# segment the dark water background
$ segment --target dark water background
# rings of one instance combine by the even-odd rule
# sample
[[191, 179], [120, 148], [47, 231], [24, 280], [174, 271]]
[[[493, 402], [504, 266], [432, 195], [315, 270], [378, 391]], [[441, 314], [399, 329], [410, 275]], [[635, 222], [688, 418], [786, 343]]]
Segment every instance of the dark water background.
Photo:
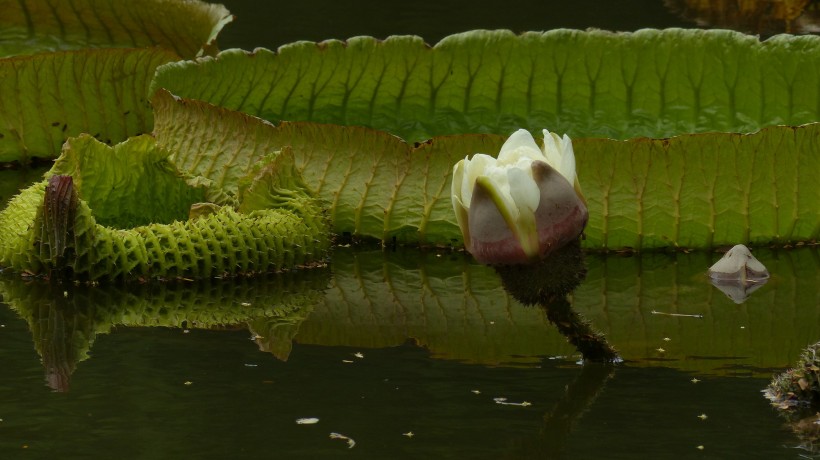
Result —
[[[508, 302], [491, 274], [469, 264], [450, 277], [433, 256], [409, 252], [377, 256], [385, 270], [345, 262], [332, 265], [305, 318], [285, 326], [273, 350], [262, 351], [248, 320], [232, 326], [156, 321], [161, 327], [147, 327], [151, 316], [134, 313], [139, 298], [151, 305], [153, 293], [89, 295], [65, 291], [70, 307], [64, 317], [55, 313], [61, 295], [34, 295], [51, 288], [5, 284], [3, 300], [16, 308], [0, 308], [0, 458], [126, 459], [229, 458], [496, 458], [652, 459], [800, 458], [808, 453], [761, 396], [771, 374], [788, 366], [800, 348], [819, 338], [817, 274], [820, 263], [815, 249], [805, 249], [793, 271], [778, 273], [743, 306], [728, 301], [700, 276], [714, 255], [679, 255], [663, 262], [679, 275], [669, 279], [669, 298], [631, 289], [651, 278], [642, 259], [596, 278], [594, 273], [619, 262], [598, 257], [588, 258], [591, 275], [576, 295], [595, 326], [609, 335], [628, 361], [614, 368], [577, 365], [578, 356], [536, 311]], [[691, 27], [695, 23], [670, 11], [661, 0], [583, 1], [304, 1], [236, 0], [225, 2], [238, 19], [220, 35], [220, 48], [276, 47], [297, 40], [416, 34], [433, 44], [448, 34], [479, 28], [507, 28], [518, 32], [563, 27], [633, 30], [644, 27]], [[39, 171], [0, 171], [0, 202], [36, 178]], [[43, 361], [73, 366], [67, 393], [48, 387]], [[669, 311], [672, 301], [675, 311], [705, 313], [705, 321], [675, 318], [673, 328], [649, 311]], [[197, 309], [166, 292], [160, 316], [178, 307]], [[210, 300], [235, 309], [239, 300], [222, 292]], [[355, 439], [355, 448], [329, 436], [332, 431]], [[300, 417], [319, 417], [318, 425], [297, 425]], [[358, 258], [351, 250], [341, 250], [340, 261]], [[495, 397], [531, 406], [497, 405]], [[752, 339], [743, 335], [747, 324], [756, 324]], [[674, 332], [687, 337], [676, 350]], [[705, 353], [714, 341], [721, 354]], [[466, 279], [483, 280], [465, 289]], [[656, 278], [653, 290], [665, 292]], [[763, 262], [775, 263], [776, 253]]]

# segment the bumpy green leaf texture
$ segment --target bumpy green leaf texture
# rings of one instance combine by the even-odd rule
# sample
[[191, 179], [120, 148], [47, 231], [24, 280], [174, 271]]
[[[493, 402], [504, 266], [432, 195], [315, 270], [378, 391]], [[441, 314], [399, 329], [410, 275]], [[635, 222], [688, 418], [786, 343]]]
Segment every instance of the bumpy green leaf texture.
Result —
[[216, 57], [161, 66], [151, 88], [166, 88], [176, 95], [206, 101], [273, 121], [286, 120], [369, 126], [390, 132], [412, 142], [446, 134], [469, 133], [508, 134], [521, 126], [535, 131], [543, 128], [577, 137], [666, 137], [677, 134], [714, 131], [747, 133], [772, 124], [796, 125], [820, 120], [820, 36], [778, 36], [761, 43], [756, 37], [728, 31], [667, 29], [619, 33], [600, 31], [554, 30], [517, 36], [508, 31], [476, 31], [450, 36], [430, 48], [419, 37], [401, 36], [380, 40], [360, 36], [346, 41], [300, 42], [280, 47], [277, 52], [257, 48], [253, 53], [228, 49]]
[[173, 51], [183, 58], [192, 58], [212, 49], [217, 35], [224, 25], [231, 22], [233, 18], [224, 6], [204, 3], [196, 0], [143, 0], [137, 1], [101, 0], [0, 0], [0, 57], [38, 52], [97, 47], [135, 47], [160, 46]]
[[110, 49], [73, 51], [0, 59], [0, 162], [14, 162], [27, 163], [32, 157], [51, 158], [58, 156], [62, 145], [68, 137], [87, 133], [106, 143], [113, 144], [152, 129], [152, 114], [147, 101], [146, 91], [154, 71], [158, 65], [177, 59], [175, 54], [159, 48], [142, 49]]
[[[750, 135], [713, 133], [665, 139], [635, 139], [628, 141], [583, 138], [575, 142], [578, 170], [591, 215], [583, 246], [594, 249], [694, 247], [704, 248], [741, 243], [788, 243], [820, 238], [820, 189], [815, 184], [820, 165], [820, 123], [800, 127], [772, 127]], [[496, 155], [505, 137], [490, 135], [443, 136], [412, 146], [386, 133], [365, 128], [284, 122], [276, 127], [259, 119], [194, 100], [180, 99], [160, 90], [152, 99], [156, 120], [155, 133], [158, 143], [174, 153], [173, 162], [182, 170], [214, 180], [217, 186], [229, 188], [266, 154], [290, 144], [305, 181], [329, 204], [335, 232], [392, 241], [441, 245], [462, 243], [450, 200], [450, 176], [453, 163], [476, 151]]]
[[[49, 274], [52, 270], [69, 271], [71, 276], [89, 279], [143, 277], [211, 277], [226, 274], [252, 273], [291, 268], [324, 261], [329, 247], [329, 228], [320, 204], [303, 192], [291, 189], [292, 198], [267, 208], [251, 208], [238, 213], [232, 206], [212, 206], [212, 212], [188, 220], [191, 206], [205, 200], [207, 180], [182, 176], [166, 159], [168, 153], [157, 147], [151, 136], [135, 137], [112, 148], [86, 135], [68, 140], [64, 153], [46, 176], [69, 175], [74, 179], [76, 210], [72, 209], [66, 231], [54, 228], [47, 217], [51, 215], [45, 203], [47, 180], [22, 191], [0, 214], [0, 265], [35, 274]], [[248, 179], [252, 189], [277, 190], [280, 178], [269, 169]], [[287, 170], [289, 154], [281, 154], [273, 164], [283, 177], [293, 173], [292, 161]]]

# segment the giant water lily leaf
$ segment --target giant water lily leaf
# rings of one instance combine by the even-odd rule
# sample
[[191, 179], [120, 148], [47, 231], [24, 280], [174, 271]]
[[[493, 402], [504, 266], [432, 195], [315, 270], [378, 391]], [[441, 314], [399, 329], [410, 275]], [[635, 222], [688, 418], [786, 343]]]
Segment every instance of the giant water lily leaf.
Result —
[[268, 163], [269, 168], [247, 180], [250, 189], [256, 190], [254, 205], [245, 211], [241, 200], [236, 207], [204, 201], [208, 197], [225, 195], [210, 188], [211, 180], [183, 175], [167, 159], [168, 153], [157, 146], [153, 138], [146, 135], [132, 138], [112, 148], [86, 135], [69, 139], [61, 156], [47, 175], [48, 179], [33, 185], [14, 198], [0, 214], [0, 265], [27, 273], [83, 278], [92, 280], [143, 277], [208, 277], [265, 272], [321, 263], [325, 260], [330, 243], [329, 227], [320, 204], [307, 190], [289, 189], [289, 199], [258, 207], [259, 196], [283, 183], [292, 184], [299, 182], [284, 176], [296, 174], [291, 153], [285, 150]]
[[[820, 190], [813, 186], [820, 159], [816, 154], [820, 123], [797, 127], [772, 127], [750, 135], [716, 133], [677, 137], [672, 139], [618, 141], [603, 139], [582, 139], [575, 142], [578, 171], [591, 214], [584, 247], [600, 249], [680, 247], [708, 247], [739, 243], [783, 243], [816, 239], [820, 233]], [[450, 199], [450, 176], [453, 163], [476, 152], [496, 154], [504, 140], [503, 136], [485, 135], [443, 136], [414, 146], [384, 132], [355, 127], [285, 122], [275, 126], [262, 120], [199, 101], [176, 98], [161, 90], [152, 98], [156, 120], [155, 132], [158, 142], [174, 154], [174, 163], [183, 170], [215, 180], [216, 185], [228, 189], [260, 159], [283, 146], [291, 146], [306, 183], [328, 203], [335, 232], [402, 242], [434, 244], [460, 244], [461, 237]]]
[[222, 27], [233, 19], [225, 6], [204, 3], [197, 0], [153, 0], [131, 1], [107, 0], [0, 0], [0, 57], [38, 52], [95, 47], [136, 47], [161, 46], [172, 51], [185, 58], [192, 58], [213, 48], [216, 37]]
[[146, 90], [155, 69], [161, 64], [177, 59], [175, 54], [159, 48], [142, 49], [110, 49], [73, 51], [0, 59], [0, 162], [29, 162], [33, 157], [48, 158], [56, 157], [67, 138], [84, 132], [108, 144], [119, 142], [131, 136], [150, 131], [152, 126], [152, 115], [146, 99]]
[[521, 126], [534, 131], [545, 128], [574, 137], [666, 137], [677, 134], [709, 131], [749, 132], [771, 124], [799, 124], [820, 120], [820, 36], [779, 36], [765, 41], [735, 32], [671, 29], [621, 33], [563, 30], [515, 35], [508, 31], [475, 31], [450, 36], [430, 48], [419, 37], [399, 36], [381, 41], [364, 36], [345, 41], [300, 42], [284, 46], [274, 52], [260, 48], [251, 53], [239, 50], [226, 50], [216, 57], [161, 66], [151, 88], [165, 88], [180, 96], [203, 100], [270, 120], [308, 121], [373, 127], [391, 132], [411, 142], [445, 134], [468, 133], [508, 134]]
[[766, 128], [753, 134], [710, 133], [675, 137], [670, 139], [633, 139], [625, 142], [600, 139], [582, 139], [575, 143], [579, 172], [590, 211], [586, 248], [615, 248], [698, 247], [731, 246], [738, 243], [761, 245], [817, 240], [820, 236], [820, 188], [813, 185], [820, 163], [817, 151], [820, 138], [820, 124], [815, 123], [795, 128], [782, 126]]
[[461, 238], [449, 200], [449, 175], [454, 160], [464, 156], [465, 152], [497, 150], [502, 140], [499, 136], [475, 135], [441, 139], [414, 147], [387, 133], [369, 129], [308, 123], [286, 123], [276, 126], [262, 120], [198, 101], [176, 98], [161, 90], [152, 99], [156, 119], [155, 134], [158, 143], [173, 154], [173, 162], [182, 170], [214, 181], [214, 185], [235, 194], [240, 178], [246, 175], [260, 159], [284, 146], [290, 146], [304, 180], [327, 204], [335, 232], [388, 240], [394, 238], [404, 242], [451, 243]]

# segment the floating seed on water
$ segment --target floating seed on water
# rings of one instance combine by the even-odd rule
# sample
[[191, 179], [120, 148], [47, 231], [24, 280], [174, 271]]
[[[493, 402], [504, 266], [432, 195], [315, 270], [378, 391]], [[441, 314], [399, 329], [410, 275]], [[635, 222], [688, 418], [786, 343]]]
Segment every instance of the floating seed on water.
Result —
[[356, 444], [354, 440], [353, 439], [346, 436], [338, 433], [334, 432], [330, 433], [330, 438], [333, 439], [337, 439], [346, 440], [348, 444], [349, 448], [353, 448]]

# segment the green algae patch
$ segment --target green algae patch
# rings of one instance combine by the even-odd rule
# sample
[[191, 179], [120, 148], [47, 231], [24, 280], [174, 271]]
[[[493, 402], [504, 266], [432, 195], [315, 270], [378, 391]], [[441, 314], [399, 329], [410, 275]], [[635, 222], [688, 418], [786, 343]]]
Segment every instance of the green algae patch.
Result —
[[267, 156], [260, 167], [241, 180], [246, 186], [241, 193], [225, 193], [206, 178], [182, 174], [168, 160], [168, 155], [149, 135], [136, 137], [112, 148], [86, 135], [67, 141], [62, 154], [44, 180], [33, 185], [14, 198], [0, 215], [0, 265], [28, 274], [91, 280], [108, 279], [189, 277], [202, 278], [267, 272], [323, 263], [330, 245], [329, 225], [320, 202], [302, 187], [289, 150]]

